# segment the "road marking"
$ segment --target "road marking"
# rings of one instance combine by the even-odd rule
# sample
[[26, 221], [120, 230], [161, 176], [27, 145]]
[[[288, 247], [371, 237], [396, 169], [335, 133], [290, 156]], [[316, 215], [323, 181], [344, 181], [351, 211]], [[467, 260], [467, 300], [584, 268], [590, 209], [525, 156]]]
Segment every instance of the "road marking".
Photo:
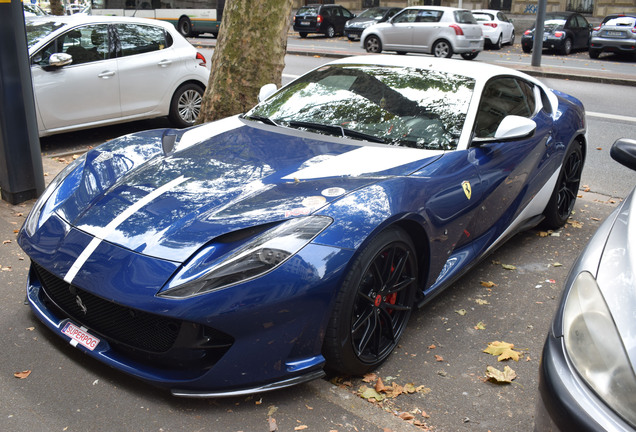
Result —
[[636, 123], [636, 117], [631, 117], [611, 114], [601, 113], [586, 111], [586, 116], [591, 117], [602, 118], [600, 119], [616, 120], [629, 122]]

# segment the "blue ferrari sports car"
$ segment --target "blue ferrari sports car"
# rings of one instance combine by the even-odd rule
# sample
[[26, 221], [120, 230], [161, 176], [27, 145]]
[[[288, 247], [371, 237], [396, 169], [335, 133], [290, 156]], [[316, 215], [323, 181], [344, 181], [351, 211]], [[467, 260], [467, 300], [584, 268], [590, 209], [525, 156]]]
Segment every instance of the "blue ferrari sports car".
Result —
[[244, 114], [183, 130], [153, 130], [124, 136], [91, 150], [65, 168], [35, 204], [17, 238], [31, 262], [26, 295], [33, 311], [51, 330], [88, 355], [132, 376], [169, 389], [173, 395], [199, 397], [231, 396], [281, 388], [323, 376], [325, 369], [345, 374], [362, 374], [380, 365], [398, 344], [413, 308], [420, 307], [517, 232], [541, 223], [553, 229], [564, 225], [574, 206], [586, 152], [585, 109], [577, 99], [549, 88], [527, 74], [491, 65], [415, 56], [366, 56], [341, 59], [317, 68], [278, 90], [272, 84], [262, 87], [259, 104]]

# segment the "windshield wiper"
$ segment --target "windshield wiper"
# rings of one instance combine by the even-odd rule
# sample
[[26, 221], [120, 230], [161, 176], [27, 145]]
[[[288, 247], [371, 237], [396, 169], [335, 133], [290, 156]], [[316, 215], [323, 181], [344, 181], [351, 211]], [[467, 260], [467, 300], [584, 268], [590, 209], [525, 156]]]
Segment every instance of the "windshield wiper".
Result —
[[338, 125], [332, 125], [319, 123], [300, 121], [289, 121], [288, 126], [296, 128], [303, 128], [314, 129], [329, 132], [334, 135], [345, 137], [358, 138], [377, 143], [386, 143], [385, 139], [369, 134], [349, 129], [344, 128]]
[[259, 121], [263, 123], [275, 126], [280, 126], [275, 121], [268, 117], [259, 115], [243, 115], [242, 118], [246, 118], [252, 120]]

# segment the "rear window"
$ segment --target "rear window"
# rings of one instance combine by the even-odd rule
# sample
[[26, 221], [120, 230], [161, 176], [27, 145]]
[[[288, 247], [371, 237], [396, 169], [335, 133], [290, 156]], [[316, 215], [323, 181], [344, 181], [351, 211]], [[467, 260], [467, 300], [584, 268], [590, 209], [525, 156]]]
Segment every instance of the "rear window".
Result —
[[473, 12], [473, 15], [476, 20], [476, 21], [481, 22], [492, 21], [494, 20], [494, 16], [490, 14], [486, 13], [477, 13]]
[[466, 10], [461, 10], [459, 11], [455, 11], [454, 14], [456, 22], [462, 24], [477, 24], [477, 22], [471, 12]]
[[604, 24], [604, 25], [611, 26], [616, 26], [635, 27], [636, 25], [636, 18], [630, 17], [621, 17], [617, 18], [611, 19], [605, 23]]
[[302, 7], [297, 11], [296, 15], [318, 15], [318, 9], [315, 7]]

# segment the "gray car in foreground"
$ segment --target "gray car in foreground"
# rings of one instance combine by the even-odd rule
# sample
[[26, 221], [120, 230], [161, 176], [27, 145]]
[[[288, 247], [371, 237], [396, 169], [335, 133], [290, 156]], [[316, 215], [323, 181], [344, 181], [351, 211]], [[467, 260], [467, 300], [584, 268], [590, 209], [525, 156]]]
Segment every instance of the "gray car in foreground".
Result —
[[[535, 431], [636, 431], [636, 376], [634, 372], [636, 361], [636, 281], [634, 271], [636, 267], [636, 193], [633, 191], [601, 225], [575, 263], [567, 279], [563, 295], [544, 347], [540, 370], [539, 385], [540, 397], [535, 418]], [[621, 139], [610, 149], [613, 159], [636, 171], [636, 140]]]

